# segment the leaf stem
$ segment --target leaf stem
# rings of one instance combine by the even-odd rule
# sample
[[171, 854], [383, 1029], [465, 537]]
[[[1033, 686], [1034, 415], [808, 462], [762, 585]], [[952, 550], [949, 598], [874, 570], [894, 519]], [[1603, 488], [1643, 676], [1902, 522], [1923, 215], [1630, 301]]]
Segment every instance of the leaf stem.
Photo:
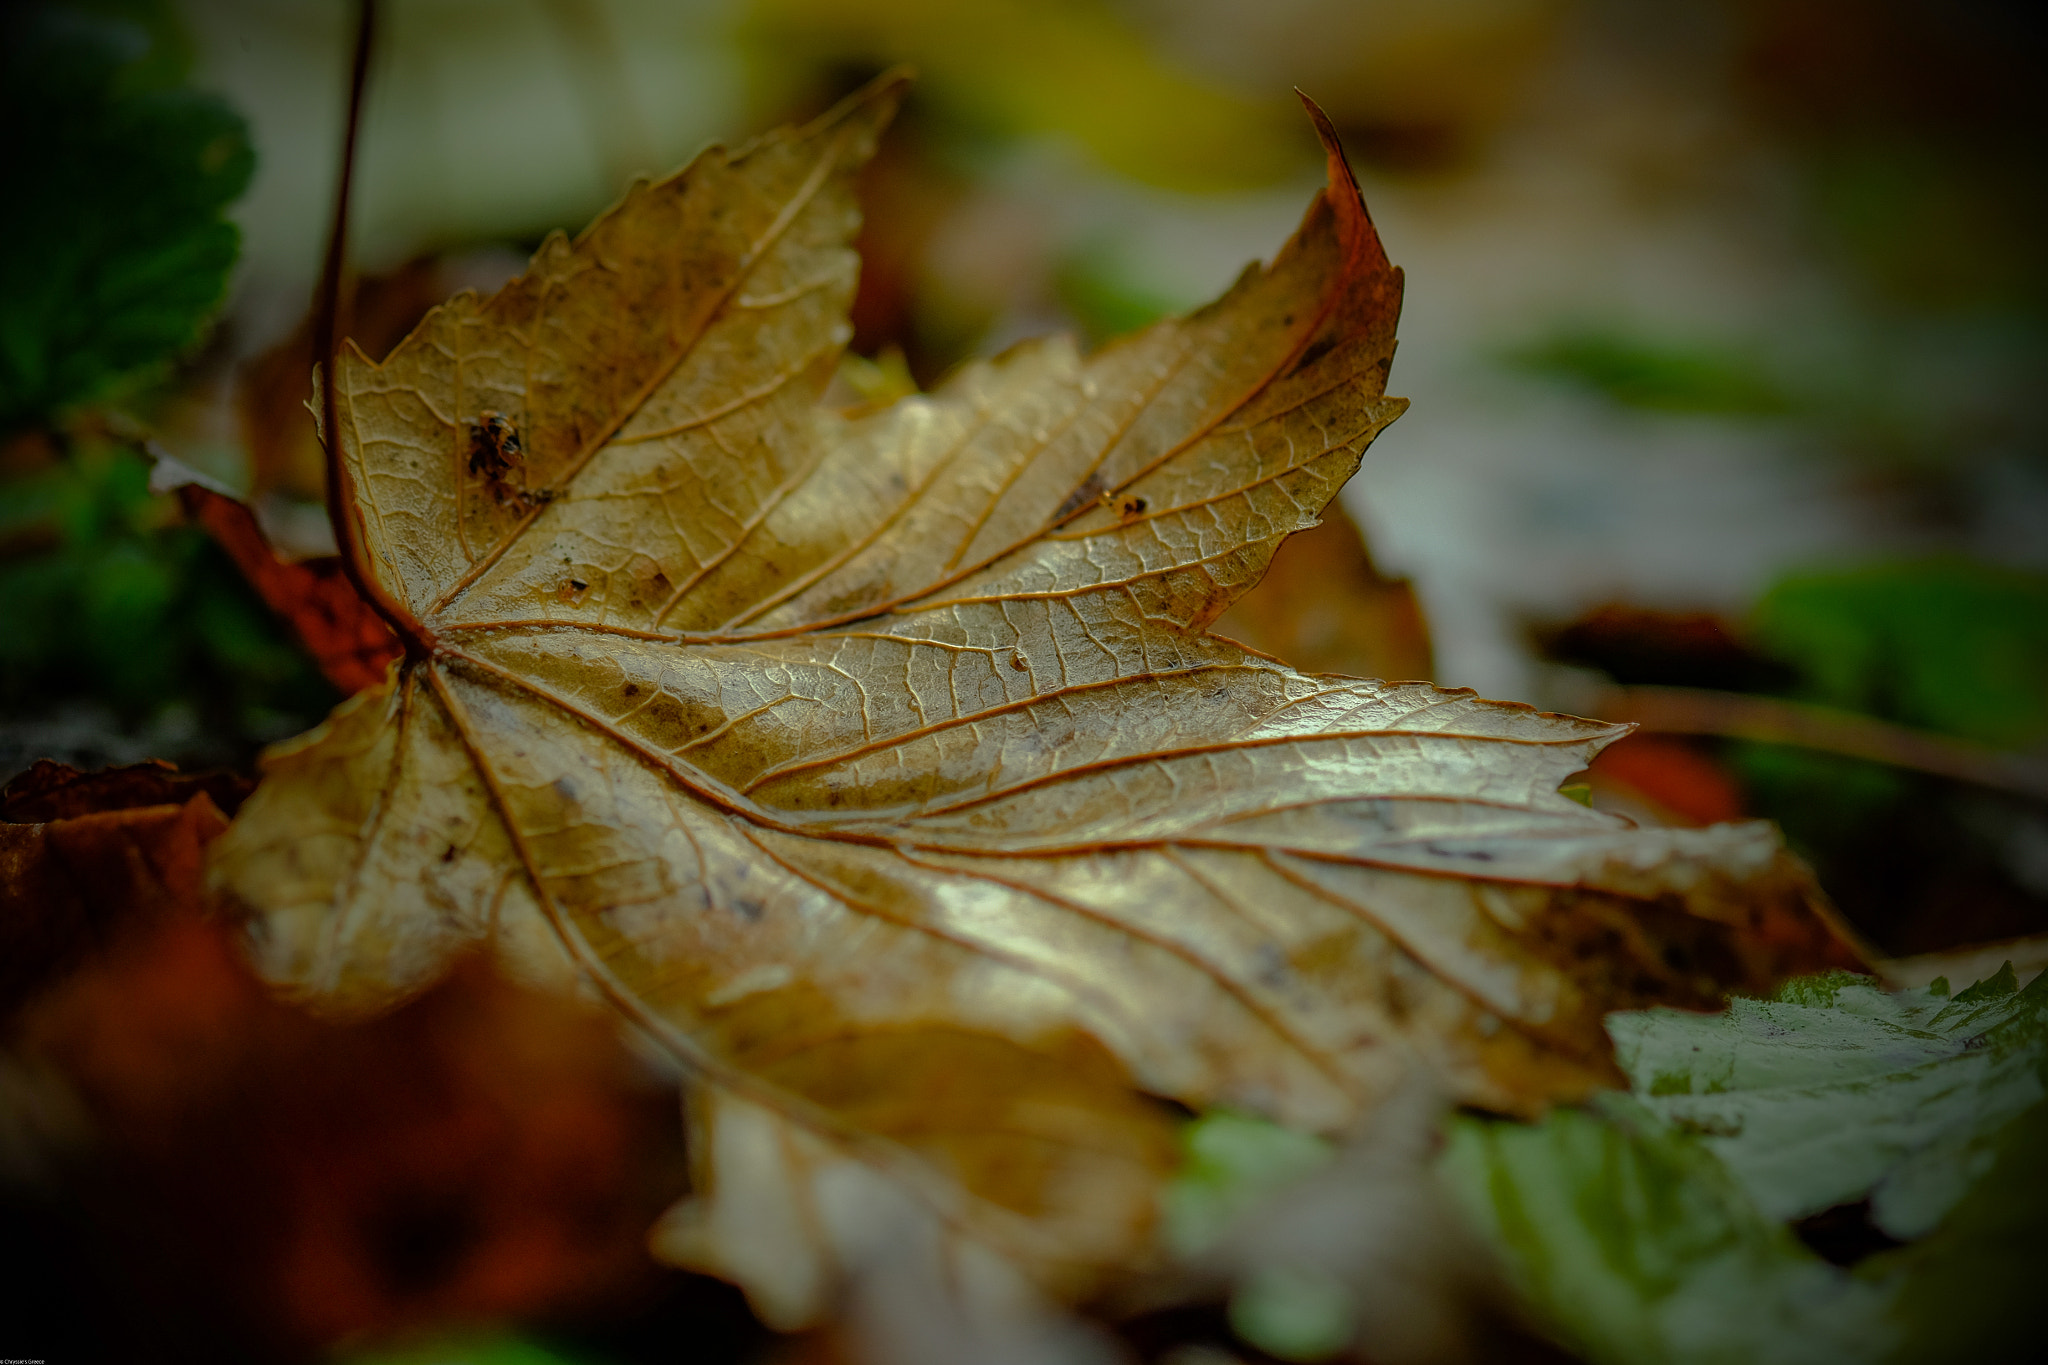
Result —
[[316, 300], [314, 335], [320, 348], [320, 391], [327, 508], [344, 571], [365, 602], [392, 628], [411, 658], [424, 658], [432, 653], [433, 641], [414, 616], [393, 599], [369, 567], [353, 485], [341, 453], [336, 380], [344, 323], [348, 228], [362, 112], [376, 30], [377, 0], [357, 0], [357, 20], [333, 219]]

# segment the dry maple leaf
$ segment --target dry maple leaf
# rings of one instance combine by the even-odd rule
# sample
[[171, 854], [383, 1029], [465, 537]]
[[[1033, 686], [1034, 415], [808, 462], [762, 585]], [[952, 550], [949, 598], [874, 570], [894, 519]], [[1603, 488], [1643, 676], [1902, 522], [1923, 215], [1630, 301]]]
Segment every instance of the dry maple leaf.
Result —
[[[717, 1196], [743, 1182], [716, 1163], [758, 1157], [798, 1228], [831, 1225], [835, 1167], [888, 1171], [1056, 1288], [1074, 1290], [1143, 1244], [1156, 1176], [1172, 1161], [1170, 1118], [1134, 1090], [1329, 1131], [1349, 1125], [1421, 1057], [1463, 1101], [1523, 1114], [1614, 1079], [1602, 1014], [1649, 1001], [1695, 1004], [1845, 955], [1766, 826], [1643, 832], [1556, 792], [1619, 728], [1420, 685], [1306, 676], [1205, 631], [1293, 532], [1309, 527], [1404, 401], [1383, 396], [1401, 291], [1325, 120], [1330, 176], [1290, 244], [1209, 307], [1084, 357], [1061, 338], [1023, 345], [883, 412], [848, 417], [816, 402], [844, 344], [856, 273], [854, 179], [900, 95], [888, 77], [812, 124], [641, 185], [573, 242], [556, 236], [502, 292], [444, 304], [380, 365], [349, 348], [335, 366], [336, 445], [355, 498], [345, 540], [409, 653], [388, 679], [267, 759], [265, 780], [213, 854], [216, 883], [253, 911], [266, 970], [306, 997], [366, 1009], [427, 982], [462, 944], [493, 935], [513, 956], [565, 959], [702, 1078], [710, 1196], [676, 1236], [684, 1255], [760, 1285], [778, 1273]], [[793, 1291], [774, 1319], [801, 1322], [819, 1296]]]

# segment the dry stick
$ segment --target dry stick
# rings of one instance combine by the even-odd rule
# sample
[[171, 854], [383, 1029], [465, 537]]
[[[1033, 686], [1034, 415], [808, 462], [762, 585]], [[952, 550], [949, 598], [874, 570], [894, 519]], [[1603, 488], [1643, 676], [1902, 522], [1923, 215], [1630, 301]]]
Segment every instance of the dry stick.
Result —
[[433, 642], [410, 613], [397, 603], [369, 569], [352, 481], [342, 459], [336, 387], [344, 310], [342, 306], [350, 206], [363, 104], [376, 26], [377, 0], [358, 0], [355, 42], [333, 220], [316, 305], [314, 334], [321, 348], [320, 377], [327, 510], [345, 573], [355, 589], [402, 641], [409, 656], [420, 659], [431, 653]]
[[1589, 710], [1604, 718], [1635, 722], [1650, 731], [1723, 737], [1797, 746], [1886, 764], [2036, 799], [2048, 800], [2048, 761], [1914, 730], [1831, 708], [1753, 695], [1677, 687], [1606, 687], [1590, 700]]

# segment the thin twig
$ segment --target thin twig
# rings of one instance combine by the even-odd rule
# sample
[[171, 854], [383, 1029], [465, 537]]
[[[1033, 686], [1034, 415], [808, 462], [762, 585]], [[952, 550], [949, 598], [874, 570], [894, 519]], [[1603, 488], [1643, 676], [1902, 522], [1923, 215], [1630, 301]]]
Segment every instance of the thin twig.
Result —
[[1885, 764], [2036, 799], [2048, 800], [2048, 761], [1912, 729], [1849, 712], [1776, 698], [1692, 688], [1638, 686], [1604, 688], [1588, 700], [1588, 711], [1603, 718], [1635, 722], [1650, 731], [1714, 736], [1796, 746]]
[[414, 658], [431, 652], [431, 643], [414, 617], [393, 600], [369, 568], [353, 486], [341, 454], [336, 381], [344, 326], [348, 227], [363, 105], [376, 30], [377, 0], [357, 0], [357, 23], [333, 220], [316, 305], [314, 335], [320, 347], [322, 428], [324, 442], [327, 510], [345, 573], [364, 600], [387, 622]]

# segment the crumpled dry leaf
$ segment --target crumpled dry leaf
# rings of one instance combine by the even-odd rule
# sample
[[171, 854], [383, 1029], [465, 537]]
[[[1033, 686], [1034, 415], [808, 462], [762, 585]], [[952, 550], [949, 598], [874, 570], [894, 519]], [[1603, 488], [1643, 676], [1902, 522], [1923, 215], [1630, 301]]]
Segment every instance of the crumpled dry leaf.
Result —
[[1128, 1119], [1128, 1142], [1105, 1153], [1063, 1121], [986, 1107], [992, 1145], [1036, 1146], [1033, 1161], [974, 1160], [979, 1140], [875, 1121], [875, 1113], [951, 1115], [947, 1086], [994, 1093], [979, 1071], [1020, 1085], [1078, 1034], [1099, 1044], [1101, 1077], [1052, 1085], [1053, 1109], [1123, 1083], [1197, 1107], [1229, 1103], [1313, 1130], [1344, 1129], [1424, 1058], [1458, 1100], [1522, 1114], [1617, 1079], [1599, 1019], [1623, 1004], [1699, 1004], [1847, 954], [1766, 826], [1640, 832], [1556, 794], [1618, 728], [1418, 685], [1304, 676], [1205, 632], [1290, 533], [1310, 526], [1402, 402], [1383, 396], [1400, 290], [1325, 121], [1331, 178], [1286, 249], [1210, 307], [1082, 358], [1064, 339], [1026, 344], [882, 412], [849, 418], [815, 402], [839, 357], [856, 270], [852, 182], [902, 89], [887, 77], [815, 123], [641, 186], [576, 240], [550, 239], [527, 274], [488, 300], [458, 295], [379, 365], [348, 349], [334, 372], [337, 446], [355, 497], [348, 537], [410, 652], [391, 677], [267, 759], [267, 777], [213, 855], [216, 883], [258, 915], [259, 952], [272, 977], [334, 1009], [370, 1009], [428, 981], [462, 945], [491, 936], [531, 974], [574, 968], [716, 1090], [926, 1193], [948, 1221], [1073, 1293], [1144, 1247], [1166, 1115]]

